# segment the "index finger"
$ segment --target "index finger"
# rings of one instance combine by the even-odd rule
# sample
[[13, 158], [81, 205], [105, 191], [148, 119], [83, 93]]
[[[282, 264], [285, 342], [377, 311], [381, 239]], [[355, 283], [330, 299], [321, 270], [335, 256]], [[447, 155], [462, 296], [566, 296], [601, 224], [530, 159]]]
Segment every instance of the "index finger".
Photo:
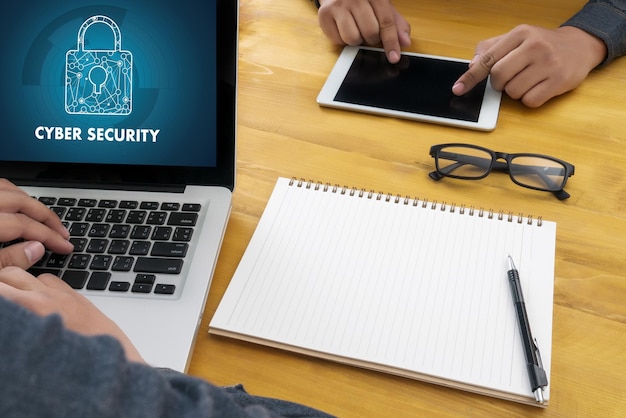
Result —
[[466, 93], [487, 77], [488, 77], [494, 65], [516, 48], [521, 44], [521, 40], [509, 34], [480, 42], [477, 47], [475, 55], [469, 66], [469, 68], [454, 84], [452, 88], [453, 93], [458, 96]]
[[22, 190], [16, 187], [15, 189], [0, 189], [0, 212], [12, 214], [22, 214], [46, 226], [55, 231], [65, 238], [70, 236], [56, 213], [42, 203], [30, 196]]
[[379, 27], [380, 38], [388, 60], [390, 63], [394, 64], [398, 62], [400, 58], [400, 51], [401, 47], [398, 33], [394, 17], [393, 7], [388, 0], [374, 0], [370, 2], [378, 21]]

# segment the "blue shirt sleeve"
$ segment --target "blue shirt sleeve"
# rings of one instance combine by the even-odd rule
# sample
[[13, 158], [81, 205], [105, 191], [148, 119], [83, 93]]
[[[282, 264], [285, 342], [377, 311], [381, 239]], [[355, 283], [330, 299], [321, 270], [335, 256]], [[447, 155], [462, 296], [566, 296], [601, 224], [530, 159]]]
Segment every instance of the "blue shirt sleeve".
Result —
[[247, 394], [241, 386], [226, 388], [215, 386], [203, 380], [167, 369], [159, 369], [127, 360], [122, 347], [117, 340], [109, 336], [86, 337], [67, 330], [59, 316], [40, 317], [0, 296], [0, 417], [134, 417], [260, 417], [292, 416], [329, 417], [322, 412], [302, 405], [275, 399], [258, 397]]
[[606, 64], [620, 56], [626, 54], [626, 0], [590, 0], [582, 9], [562, 25], [565, 26], [572, 26], [583, 30], [601, 39], [607, 45], [607, 55], [602, 65]]

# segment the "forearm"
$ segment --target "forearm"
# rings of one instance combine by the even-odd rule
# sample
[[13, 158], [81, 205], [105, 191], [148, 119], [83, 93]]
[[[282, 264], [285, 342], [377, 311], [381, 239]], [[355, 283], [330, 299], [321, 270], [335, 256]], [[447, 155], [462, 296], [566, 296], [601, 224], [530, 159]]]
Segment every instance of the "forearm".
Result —
[[606, 46], [606, 55], [601, 64], [606, 64], [620, 56], [626, 54], [626, 0], [590, 0], [582, 9], [563, 24], [563, 26], [571, 26], [579, 28], [603, 41]]
[[166, 373], [145, 365], [128, 361], [120, 344], [112, 336], [87, 337], [71, 332], [64, 328], [58, 316], [39, 317], [4, 299], [0, 298], [0, 380], [0, 416], [46, 416], [55, 417], [78, 416], [118, 417], [122, 416], [179, 417], [195, 416], [247, 416], [243, 408], [235, 404], [223, 390], [208, 383], [179, 373]]

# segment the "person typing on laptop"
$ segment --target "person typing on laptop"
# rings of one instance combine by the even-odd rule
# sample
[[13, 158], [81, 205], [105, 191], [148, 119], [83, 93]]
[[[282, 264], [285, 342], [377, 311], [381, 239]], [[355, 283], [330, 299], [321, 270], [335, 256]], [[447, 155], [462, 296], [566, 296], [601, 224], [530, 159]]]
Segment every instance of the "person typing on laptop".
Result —
[[[451, 88], [454, 94], [463, 95], [490, 74], [493, 87], [505, 92], [513, 99], [518, 99], [528, 107], [539, 107], [552, 98], [574, 89], [584, 81], [591, 70], [600, 65], [607, 64], [615, 58], [626, 53], [626, 0], [592, 0], [559, 28], [551, 29], [528, 25], [519, 25], [506, 34], [482, 41], [477, 46], [470, 67]], [[356, 45], [361, 44], [375, 45], [382, 44], [391, 63], [399, 62], [401, 48], [409, 46], [411, 27], [389, 0], [315, 0], [319, 9], [318, 13], [320, 26], [329, 39], [338, 44]]]
[[119, 327], [92, 303], [56, 276], [45, 274], [35, 277], [26, 271], [44, 254], [45, 248], [64, 254], [73, 251], [68, 232], [54, 212], [5, 179], [0, 179], [0, 242], [12, 243], [0, 249], [0, 380], [0, 417], [23, 416], [151, 416], [207, 417], [214, 416], [253, 416], [257, 417], [288, 416], [328, 417], [325, 413], [291, 402], [248, 395], [241, 385], [223, 388], [169, 369], [159, 369], [148, 366], [130, 340]]

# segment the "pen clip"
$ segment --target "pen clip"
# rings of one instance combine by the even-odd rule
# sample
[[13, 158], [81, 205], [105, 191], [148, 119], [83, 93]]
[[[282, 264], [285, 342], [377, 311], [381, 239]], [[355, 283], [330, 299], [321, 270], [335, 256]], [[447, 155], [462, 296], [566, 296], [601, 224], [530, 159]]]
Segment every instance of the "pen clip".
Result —
[[534, 348], [536, 353], [536, 357], [538, 362], [537, 366], [542, 369], [543, 369], [543, 365], [541, 356], [537, 340], [538, 339], [534, 338]]
[[536, 375], [537, 379], [537, 386], [542, 389], [548, 385], [547, 377], [544, 369], [540, 352], [537, 340], [535, 338], [533, 343], [535, 351], [538, 364], [536, 365], [539, 370]]

